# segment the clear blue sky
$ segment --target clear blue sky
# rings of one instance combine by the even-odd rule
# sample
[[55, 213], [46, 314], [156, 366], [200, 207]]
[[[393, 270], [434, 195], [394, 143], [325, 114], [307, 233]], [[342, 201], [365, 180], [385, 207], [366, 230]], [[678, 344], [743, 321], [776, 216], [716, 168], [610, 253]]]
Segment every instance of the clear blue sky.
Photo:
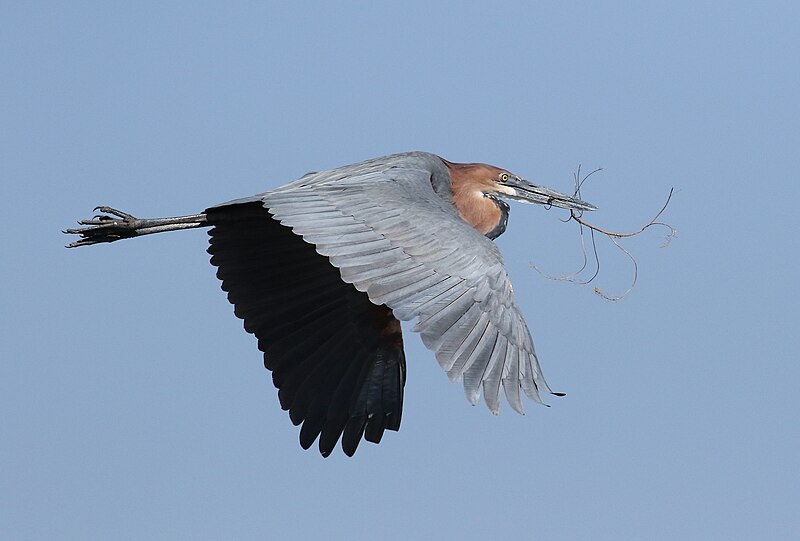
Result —
[[[800, 195], [797, 158], [800, 145], [800, 10], [795, 2], [541, 3], [543, 2], [407, 2], [393, 3], [222, 2], [218, 3], [3, 2], [0, 6], [0, 197], [3, 232], [0, 299], [0, 529], [8, 539], [688, 539], [800, 539], [800, 465], [797, 250], [794, 216]], [[483, 406], [471, 408], [414, 334], [405, 329], [409, 370], [403, 426], [377, 446], [363, 443], [354, 459], [302, 451], [252, 339], [234, 316], [208, 263], [205, 232], [191, 231], [68, 251], [61, 230], [103, 203], [146, 217], [194, 213], [212, 204], [270, 189], [308, 172], [404, 150], [429, 150], [453, 161], [489, 161], [556, 189], [570, 191], [574, 167], [605, 168], [584, 187], [583, 197], [601, 208], [591, 218], [600, 225], [623, 230], [646, 223], [673, 185], [678, 190], [665, 217], [680, 233], [667, 250], [656, 230], [626, 243], [639, 262], [639, 285], [625, 301], [608, 303], [586, 288], [545, 279], [529, 268], [535, 262], [554, 274], [570, 271], [581, 262], [577, 231], [557, 210], [513, 205], [508, 232], [499, 240], [549, 382], [568, 396], [545, 408], [529, 403], [524, 418], [505, 407], [496, 419]], [[612, 293], [626, 289], [632, 268], [605, 240], [599, 286]]]

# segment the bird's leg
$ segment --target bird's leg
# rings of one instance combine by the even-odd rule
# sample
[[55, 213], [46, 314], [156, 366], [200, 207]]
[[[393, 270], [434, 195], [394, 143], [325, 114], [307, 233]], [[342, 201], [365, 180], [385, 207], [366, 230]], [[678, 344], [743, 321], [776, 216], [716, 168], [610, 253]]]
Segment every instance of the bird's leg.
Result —
[[66, 246], [70, 248], [107, 242], [155, 233], [208, 226], [207, 219], [204, 213], [187, 216], [146, 219], [138, 219], [131, 215], [106, 206], [99, 206], [93, 210], [105, 213], [96, 215], [91, 219], [81, 220], [77, 223], [84, 227], [68, 229], [63, 233], [81, 235], [79, 239]]

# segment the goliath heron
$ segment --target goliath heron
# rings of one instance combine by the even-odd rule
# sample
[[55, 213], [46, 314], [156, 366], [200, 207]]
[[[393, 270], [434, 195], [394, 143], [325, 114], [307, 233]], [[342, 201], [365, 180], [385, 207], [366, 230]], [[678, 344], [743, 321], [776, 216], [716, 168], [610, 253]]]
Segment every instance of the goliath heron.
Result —
[[302, 423], [299, 439], [306, 450], [319, 438], [319, 452], [327, 457], [341, 437], [343, 452], [352, 457], [361, 439], [379, 444], [385, 429], [399, 430], [406, 372], [400, 321], [419, 318], [415, 328], [453, 382], [461, 379], [468, 399], [474, 405], [482, 392], [489, 410], [498, 414], [500, 386], [513, 410], [523, 413], [520, 391], [540, 403], [540, 393], [553, 393], [543, 378], [529, 332], [514, 297], [501, 255], [492, 241], [505, 231], [510, 208], [503, 198], [582, 211], [596, 209], [586, 202], [531, 183], [504, 169], [480, 163], [452, 163], [430, 153], [412, 152], [378, 158], [324, 172], [310, 173], [280, 188], [208, 208], [198, 215], [142, 220], [108, 207], [97, 207], [104, 214], [79, 222], [83, 227], [65, 231], [81, 237], [70, 248], [172, 230], [209, 227], [211, 262], [246, 331], [255, 335], [278, 393], [281, 406], [296, 426]]

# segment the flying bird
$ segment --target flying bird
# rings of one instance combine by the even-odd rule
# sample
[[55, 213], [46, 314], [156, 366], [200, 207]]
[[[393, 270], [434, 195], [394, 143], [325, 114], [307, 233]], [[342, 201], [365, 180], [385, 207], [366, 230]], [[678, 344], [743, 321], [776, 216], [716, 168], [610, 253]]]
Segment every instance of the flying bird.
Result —
[[236, 316], [244, 320], [244, 329], [255, 336], [283, 407], [295, 425], [300, 425], [300, 445], [306, 450], [317, 440], [321, 454], [328, 457], [340, 439], [343, 452], [352, 457], [362, 439], [379, 444], [385, 430], [400, 429], [406, 368], [400, 321], [418, 319], [414, 327], [452, 381], [462, 380], [467, 399], [475, 405], [481, 394], [492, 413], [499, 413], [501, 387], [511, 408], [523, 414], [521, 392], [540, 403], [540, 393], [553, 393], [542, 375], [529, 331], [518, 306], [500, 252], [492, 241], [505, 231], [509, 214], [506, 199], [582, 211], [597, 209], [592, 204], [529, 182], [505, 169], [481, 163], [454, 163], [430, 153], [412, 152], [377, 158], [327, 171], [310, 173], [280, 188], [207, 208], [197, 215], [143, 220], [109, 207], [96, 207], [102, 214], [79, 222], [83, 227], [64, 231], [81, 236], [69, 248], [169, 231], [210, 226], [209, 255]]

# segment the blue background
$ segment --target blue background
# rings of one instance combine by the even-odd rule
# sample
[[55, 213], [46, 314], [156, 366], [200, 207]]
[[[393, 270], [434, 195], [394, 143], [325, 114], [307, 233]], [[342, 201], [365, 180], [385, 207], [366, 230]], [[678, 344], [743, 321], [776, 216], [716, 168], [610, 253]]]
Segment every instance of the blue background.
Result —
[[[204, 2], [0, 2], [0, 207], [3, 237], [0, 271], [0, 531], [14, 539], [799, 539], [800, 517], [796, 213], [800, 135], [800, 11], [796, 2], [714, 3], [408, 2], [399, 3]], [[208, 263], [205, 232], [191, 231], [68, 251], [61, 231], [103, 203], [146, 217], [195, 213], [209, 205], [273, 188], [305, 173], [404, 150], [429, 150], [453, 161], [485, 161], [569, 193], [576, 166], [605, 168], [584, 186], [583, 197], [602, 209], [587, 218], [613, 230], [632, 230], [653, 217], [673, 185], [677, 190], [664, 218], [680, 231], [671, 246], [661, 250], [663, 232], [654, 229], [625, 243], [639, 262], [639, 282], [627, 299], [610, 303], [593, 294], [595, 284], [611, 295], [627, 289], [631, 263], [605, 239], [599, 239], [602, 270], [598, 282], [585, 287], [544, 279], [530, 264], [553, 274], [571, 272], [582, 262], [577, 226], [562, 223], [565, 212], [513, 204], [509, 229], [499, 240], [549, 382], [568, 396], [545, 408], [528, 403], [526, 416], [471, 407], [407, 326], [409, 373], [402, 430], [348, 458], [338, 451], [328, 459], [301, 450], [251, 336], [243, 332]]]

